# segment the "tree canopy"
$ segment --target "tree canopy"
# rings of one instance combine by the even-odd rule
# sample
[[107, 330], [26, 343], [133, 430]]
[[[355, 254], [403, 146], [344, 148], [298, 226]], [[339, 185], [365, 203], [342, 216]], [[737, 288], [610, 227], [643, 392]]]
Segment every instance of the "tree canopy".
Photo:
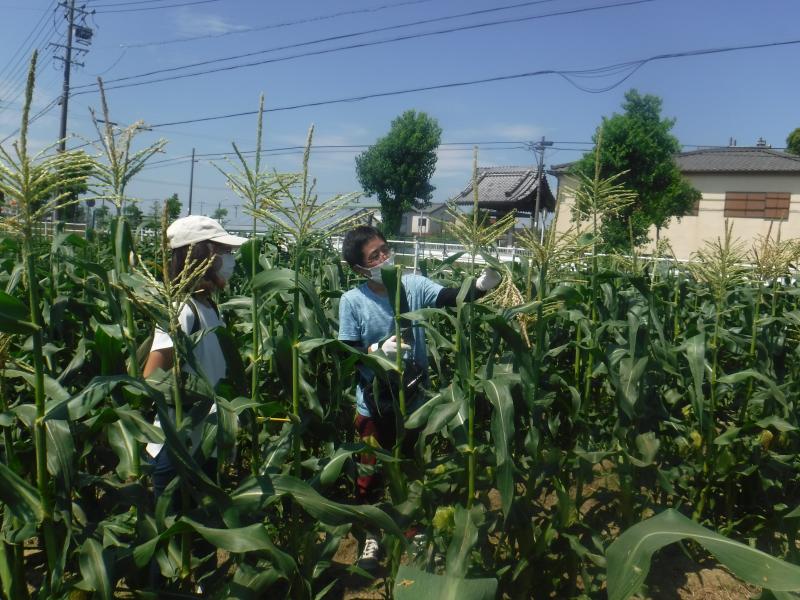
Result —
[[437, 159], [436, 150], [440, 142], [442, 131], [436, 120], [425, 113], [408, 110], [392, 121], [390, 132], [356, 158], [357, 177], [367, 196], [376, 195], [381, 208], [384, 233], [394, 234], [399, 231], [403, 213], [415, 208], [421, 208], [429, 204], [434, 188], [429, 181], [434, 172]]
[[211, 218], [217, 220], [223, 227], [227, 224], [228, 208], [219, 207], [212, 213]]
[[[154, 229], [160, 229], [162, 220], [164, 207], [161, 201], [155, 200], [152, 205], [149, 217], [143, 221], [146, 227]], [[179, 218], [182, 210], [182, 206], [177, 193], [174, 193], [164, 201], [168, 210], [167, 218], [170, 223]]]
[[796, 155], [800, 155], [800, 126], [791, 132], [788, 136], [786, 141], [787, 147], [787, 151], [791, 153]]
[[123, 214], [127, 219], [132, 229], [139, 227], [142, 224], [144, 217], [142, 210], [134, 203], [128, 203], [123, 210]]
[[[601, 232], [604, 246], [608, 248], [630, 248], [632, 236], [634, 246], [648, 242], [648, 230], [652, 224], [659, 230], [666, 226], [671, 217], [687, 215], [700, 195], [681, 174], [674, 160], [674, 155], [680, 151], [679, 141], [670, 133], [676, 121], [661, 117], [662, 100], [654, 95], [642, 95], [633, 88], [625, 94], [624, 112], [604, 118], [593, 139], [596, 145], [601, 137], [599, 152], [599, 176], [604, 179], [625, 171], [617, 181], [638, 195], [636, 200], [621, 210], [603, 217]], [[596, 151], [584, 155], [573, 167], [573, 171], [594, 178]]]
[[182, 204], [179, 198], [177, 193], [173, 193], [170, 197], [166, 199], [166, 204], [168, 212], [168, 220], [171, 222], [179, 218], [182, 210]]

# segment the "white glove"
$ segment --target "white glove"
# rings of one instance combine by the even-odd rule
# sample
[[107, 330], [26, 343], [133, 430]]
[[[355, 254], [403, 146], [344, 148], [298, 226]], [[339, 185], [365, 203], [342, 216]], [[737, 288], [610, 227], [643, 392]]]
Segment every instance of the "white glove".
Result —
[[[396, 336], [392, 336], [385, 341], [384, 341], [380, 348], [389, 360], [395, 360], [397, 356], [398, 350], [398, 345], [396, 341]], [[411, 350], [410, 345], [406, 344], [401, 341], [399, 348], [403, 354]], [[374, 343], [369, 347], [369, 351], [373, 352], [377, 351], [379, 347], [379, 343]]]
[[502, 277], [496, 270], [489, 268], [485, 268], [476, 279], [476, 289], [483, 292], [487, 292], [497, 286], [502, 281]]

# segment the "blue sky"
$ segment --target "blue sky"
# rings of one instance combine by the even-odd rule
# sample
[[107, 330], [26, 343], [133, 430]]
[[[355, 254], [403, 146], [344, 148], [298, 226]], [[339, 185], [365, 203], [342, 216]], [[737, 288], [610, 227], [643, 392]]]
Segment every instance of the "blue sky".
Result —
[[[796, 40], [800, 9], [798, 0], [658, 0], [593, 10], [582, 9], [620, 4], [621, 0], [549, 0], [526, 6], [422, 24], [212, 64], [208, 68], [289, 56], [298, 53], [503, 20], [508, 23], [298, 58], [193, 77], [107, 91], [113, 120], [121, 124], [140, 120], [155, 124], [255, 110], [262, 91], [270, 108], [543, 70], [583, 70], [617, 64], [665, 53]], [[387, 132], [392, 119], [407, 109], [423, 110], [440, 121], [444, 143], [480, 142], [480, 165], [533, 164], [534, 156], [523, 144], [543, 136], [556, 142], [544, 158], [547, 165], [575, 160], [585, 149], [602, 117], [619, 111], [625, 91], [633, 87], [663, 98], [663, 115], [677, 119], [673, 132], [685, 145], [725, 145], [734, 137], [740, 146], [753, 145], [759, 137], [780, 148], [789, 132], [800, 125], [800, 43], [782, 46], [650, 62], [633, 72], [573, 80], [583, 87], [612, 89], [599, 93], [586, 92], [556, 74], [276, 112], [265, 115], [265, 149], [302, 145], [309, 125], [315, 124], [315, 145], [368, 145]], [[88, 107], [99, 107], [99, 95], [89, 87], [100, 73], [111, 89], [113, 79], [346, 34], [522, 3], [482, 0], [353, 0], [300, 2], [243, 0], [80, 0], [97, 13], [85, 23], [94, 30], [93, 42], [72, 75], [74, 91], [90, 91], [70, 98], [69, 132], [92, 138]], [[232, 140], [247, 151], [255, 146], [255, 115], [157, 128], [140, 136], [140, 145], [162, 137], [169, 140], [165, 154], [152, 162], [173, 159], [145, 169], [130, 188], [148, 210], [149, 203], [177, 192], [186, 207], [191, 150], [201, 154], [230, 152]], [[20, 98], [14, 99], [23, 80], [19, 50], [53, 41], [63, 43], [65, 26], [54, 0], [5, 0], [0, 3], [6, 25], [0, 44], [0, 140], [19, 126]], [[321, 148], [312, 154], [311, 167], [322, 196], [359, 190], [353, 160], [360, 149]], [[211, 213], [219, 204], [244, 223], [239, 203], [206, 157], [195, 163], [194, 212]], [[434, 201], [443, 201], [459, 192], [469, 180], [472, 160], [471, 145], [440, 148]], [[60, 93], [61, 75], [45, 46], [34, 108], [40, 111]], [[58, 106], [38, 118], [31, 131], [35, 144], [42, 146], [58, 137]], [[291, 150], [268, 155], [266, 163], [279, 170], [297, 170], [301, 155]], [[571, 12], [535, 19], [528, 17]]]

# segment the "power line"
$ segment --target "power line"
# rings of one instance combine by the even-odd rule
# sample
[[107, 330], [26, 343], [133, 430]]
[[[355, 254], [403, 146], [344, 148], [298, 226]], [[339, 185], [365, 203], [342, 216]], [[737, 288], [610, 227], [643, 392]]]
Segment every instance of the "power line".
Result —
[[[112, 79], [105, 82], [107, 90], [143, 85], [193, 77], [201, 75], [256, 66], [304, 57], [328, 54], [348, 50], [452, 33], [540, 19], [581, 13], [653, 2], [658, 0], [629, 0], [612, 4], [554, 12], [545, 14], [511, 18], [420, 33], [408, 34], [382, 40], [358, 43], [332, 48], [310, 51], [284, 57], [262, 60], [200, 71], [192, 73], [154, 79], [147, 81], [116, 85], [109, 85], [118, 82], [127, 81], [164, 73], [172, 72], [284, 50], [391, 30], [478, 14], [555, 1], [556, 0], [535, 0], [503, 7], [484, 10], [390, 26], [303, 42], [222, 58], [209, 60]], [[76, 89], [94, 87], [96, 83], [76, 86]]]
[[[18, 101], [25, 91], [27, 83], [27, 78], [20, 83], [13, 84], [9, 87], [8, 98], [0, 103], [0, 114], [12, 106], [19, 103]], [[38, 79], [38, 74], [45, 70], [47, 66], [53, 65], [53, 60], [52, 56], [49, 56], [44, 59], [48, 62], [37, 62], [37, 81]]]
[[194, 0], [194, 1], [175, 4], [155, 6], [156, 7], [148, 7], [112, 10], [105, 10], [97, 11], [97, 14], [124, 13], [148, 11], [151, 10], [157, 10], [194, 5], [216, 2], [222, 1], [220, 0]]
[[[477, 143], [471, 143], [466, 147], [440, 147], [455, 145], [455, 143], [441, 143], [438, 151], [447, 152], [472, 151], [472, 146], [479, 145], [483, 151], [525, 150], [524, 142], [493, 142], [500, 144], [516, 144], [492, 147], [485, 147]], [[359, 152], [371, 146], [367, 144], [359, 145], [327, 145], [312, 146], [312, 155], [344, 153], [350, 154]], [[168, 158], [150, 162], [143, 168], [147, 170], [176, 166], [191, 160], [191, 155]], [[282, 156], [299, 155], [304, 154], [305, 146], [294, 146], [290, 147], [262, 149], [262, 156]], [[197, 158], [203, 157], [211, 160], [215, 158], [223, 160], [234, 156], [234, 152], [228, 151], [226, 152], [196, 154]], [[240, 152], [245, 156], [255, 155], [255, 150]]]
[[[8, 96], [10, 99], [5, 101], [4, 105], [0, 106], [0, 113], [7, 109], [19, 99], [25, 91], [27, 83], [27, 71], [29, 66], [29, 62], [21, 59], [14, 71], [6, 82], [4, 89], [0, 93]], [[36, 49], [40, 54], [40, 56], [44, 55], [48, 47], [53, 40], [59, 39], [60, 33], [53, 27], [50, 37], [40, 43]], [[45, 66], [53, 64], [53, 59], [51, 55], [47, 57], [47, 63], [43, 63], [42, 67], [37, 69], [38, 72], [43, 71]]]
[[[343, 98], [324, 100], [264, 109], [265, 113], [286, 111], [328, 105], [361, 101], [369, 99], [402, 95], [419, 92], [462, 87], [554, 74], [558, 75], [567, 74], [583, 74], [591, 72], [600, 72], [611, 68], [607, 66], [594, 69], [562, 71], [562, 70], [548, 69], [463, 81], [431, 85], [392, 91], [371, 93]], [[696, 50], [656, 55], [627, 64], [647, 63], [655, 61], [756, 49], [800, 44], [800, 39], [786, 41]], [[257, 114], [257, 110], [245, 111], [155, 124], [148, 127], [156, 128], [193, 123], [204, 122], [244, 116], [251, 116]]]
[[[506, 140], [504, 141], [478, 141], [456, 142], [440, 142], [439, 146], [453, 147], [456, 146], [467, 146], [469, 150], [473, 146], [508, 145], [513, 144], [520, 145], [527, 142], [512, 140]], [[312, 152], [316, 152], [320, 150], [339, 150], [343, 149], [358, 150], [370, 147], [373, 144], [325, 144], [321, 145], [312, 145]], [[288, 146], [269, 148], [262, 148], [262, 153], [267, 153], [281, 151], [304, 151], [305, 145], [295, 145], [293, 146]], [[232, 156], [236, 153], [229, 151], [202, 153], [195, 153], [195, 158], [203, 158]], [[177, 157], [167, 158], [161, 160], [148, 163], [148, 166], [155, 165], [171, 161], [187, 160], [191, 158], [191, 154]], [[257, 153], [255, 149], [240, 151], [245, 156]], [[507, 149], [517, 149], [515, 148], [504, 148]], [[462, 148], [452, 148], [459, 150]]]
[[[488, 12], [495, 12], [547, 2], [552, 2], [557, 0], [531, 0], [522, 3], [478, 11], [474, 11], [432, 19], [419, 20], [403, 24], [388, 26], [311, 40], [237, 55], [192, 63], [176, 67], [165, 68], [138, 74], [108, 80], [103, 83], [108, 84], [191, 68], [268, 53], [284, 50], [298, 48], [316, 44], [345, 39], [419, 25], [460, 18]], [[77, 87], [90, 87], [96, 84], [85, 84]]]
[[57, 0], [52, 0], [50, 4], [43, 12], [39, 20], [11, 57], [8, 62], [0, 71], [0, 78], [4, 78], [6, 76], [6, 72], [8, 68], [17, 58], [21, 51], [23, 51], [19, 59], [24, 59], [25, 55], [28, 52], [22, 50], [28, 42], [34, 35], [34, 32], [42, 26], [45, 22], [49, 12]]
[[104, 4], [92, 4], [92, 8], [107, 8], [105, 7], [116, 8], [122, 6], [136, 5], [147, 4], [154, 4], [166, 2], [171, 0], [132, 0], [134, 1], [115, 2]]
[[[32, 124], [51, 110], [56, 106], [57, 106], [61, 98], [61, 95], [58, 95], [35, 114], [29, 118], [29, 125]], [[19, 127], [12, 132], [0, 141], [0, 145], [1, 145], [19, 133], [20, 129]]]
[[30, 35], [24, 44], [19, 47], [15, 55], [20, 54], [17, 58], [9, 62], [0, 73], [0, 79], [4, 80], [1, 87], [0, 95], [11, 95], [16, 88], [24, 88], [27, 78], [27, 70], [29, 63], [29, 57], [35, 49], [42, 53], [46, 50], [49, 43], [61, 36], [54, 22], [48, 30], [46, 25], [39, 29], [38, 33], [32, 32], [33, 40]]
[[406, 0], [406, 1], [372, 7], [351, 10], [284, 22], [217, 33], [150, 42], [145, 42], [134, 44], [122, 44], [127, 48], [137, 48], [187, 42], [205, 39], [211, 39], [254, 32], [280, 28], [332, 19], [351, 15], [377, 12], [387, 9], [430, 2], [434, 0]]

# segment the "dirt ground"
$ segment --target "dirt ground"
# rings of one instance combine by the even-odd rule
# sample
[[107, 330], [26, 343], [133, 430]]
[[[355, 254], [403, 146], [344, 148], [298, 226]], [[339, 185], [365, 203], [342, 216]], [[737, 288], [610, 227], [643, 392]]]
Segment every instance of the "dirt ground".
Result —
[[[655, 555], [643, 591], [633, 598], [640, 600], [746, 600], [758, 594], [760, 589], [745, 583], [735, 577], [724, 567], [710, 560], [700, 564], [689, 557], [676, 544], [664, 549]], [[384, 585], [383, 572], [377, 572], [377, 578], [371, 581], [355, 575], [348, 577], [343, 583], [342, 596], [334, 596], [343, 600], [381, 600], [386, 598]], [[585, 492], [588, 497], [581, 509], [584, 515], [598, 509], [599, 500], [594, 495], [604, 489], [613, 488], [616, 483], [601, 476], [586, 487]], [[355, 564], [358, 554], [358, 541], [349, 534], [342, 542], [333, 560], [343, 566]], [[497, 510], [501, 506], [498, 490], [491, 490], [488, 497], [490, 510]], [[612, 518], [607, 524], [609, 534], [618, 535], [618, 529]], [[549, 505], [555, 502], [555, 498], [544, 498], [543, 505]]]
[[[350, 576], [343, 582], [344, 586], [340, 600], [377, 600], [386, 598], [382, 573], [378, 571], [376, 579], [368, 581], [361, 577], [354, 575]], [[351, 535], [346, 535], [333, 558], [334, 562], [345, 566], [355, 564], [358, 557], [358, 541]]]
[[639, 597], [654, 600], [739, 600], [751, 598], [761, 591], [760, 589], [745, 583], [735, 577], [726, 569], [715, 563], [701, 565], [687, 557], [676, 545], [665, 549], [655, 557], [646, 584], [648, 589], [647, 594]]
[[[739, 580], [723, 567], [713, 563], [701, 565], [686, 556], [678, 547], [665, 549], [654, 557], [646, 584], [646, 592], [634, 597], [638, 600], [744, 600], [754, 597], [760, 590]], [[384, 579], [380, 577], [371, 582], [354, 576], [347, 580], [341, 596], [341, 600], [385, 600]], [[352, 536], [346, 536], [334, 557], [334, 561], [343, 565], [354, 564], [357, 558], [358, 543]]]

